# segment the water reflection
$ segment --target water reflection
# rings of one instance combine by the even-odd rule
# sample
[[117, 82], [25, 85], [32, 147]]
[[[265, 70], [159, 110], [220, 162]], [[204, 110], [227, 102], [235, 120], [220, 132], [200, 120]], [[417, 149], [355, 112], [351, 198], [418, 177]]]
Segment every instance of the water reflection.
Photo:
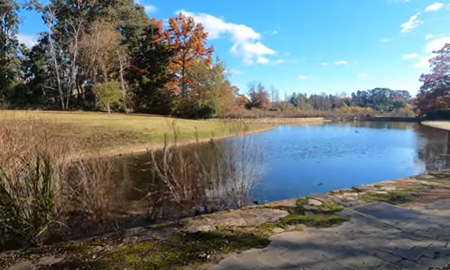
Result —
[[[256, 144], [241, 145], [240, 151], [228, 156], [233, 157], [236, 175], [242, 179], [249, 178], [259, 178], [258, 185], [252, 189], [253, 199], [261, 202], [287, 199], [365, 184], [415, 175], [427, 170], [441, 170], [450, 166], [449, 158], [450, 138], [449, 132], [422, 126], [415, 123], [389, 122], [347, 122], [345, 123], [332, 123], [319, 126], [281, 126], [273, 131], [249, 136]], [[119, 180], [128, 179], [133, 183], [133, 188], [128, 191], [127, 197], [131, 200], [137, 200], [143, 196], [139, 190], [145, 189], [150, 181], [155, 181], [150, 169], [151, 158], [147, 155], [119, 159], [120, 169], [116, 175]], [[200, 155], [206, 167], [210, 168], [216, 151], [206, 145], [187, 147], [186, 151]], [[223, 141], [217, 144], [222, 152], [237, 148], [238, 138]], [[244, 162], [249, 156], [258, 157], [260, 163], [264, 162], [263, 166], [255, 166]], [[230, 163], [221, 169], [231, 170]]]
[[450, 132], [448, 131], [438, 130], [434, 128], [423, 126], [415, 125], [414, 128], [416, 133], [420, 138], [420, 143], [418, 147], [418, 156], [421, 162], [423, 162], [424, 166], [427, 171], [439, 171], [450, 167]]

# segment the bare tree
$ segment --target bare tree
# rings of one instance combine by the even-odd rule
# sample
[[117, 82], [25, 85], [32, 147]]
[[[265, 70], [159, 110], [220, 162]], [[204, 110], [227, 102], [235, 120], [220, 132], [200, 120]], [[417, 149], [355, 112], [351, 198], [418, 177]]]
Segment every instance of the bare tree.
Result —
[[57, 50], [53, 41], [52, 38], [51, 28], [55, 17], [55, 13], [53, 9], [50, 8], [52, 7], [48, 7], [46, 24], [48, 32], [47, 35], [49, 50], [50, 55], [54, 73], [57, 84], [57, 88], [60, 98], [61, 106], [62, 110], [65, 110], [66, 108], [64, 100], [64, 94], [61, 77], [60, 72], [60, 64], [58, 60], [57, 54]]
[[272, 102], [271, 107], [273, 109], [274, 109], [278, 106], [276, 105], [278, 102], [278, 89], [276, 89], [273, 85], [270, 88], [270, 90], [271, 104]]

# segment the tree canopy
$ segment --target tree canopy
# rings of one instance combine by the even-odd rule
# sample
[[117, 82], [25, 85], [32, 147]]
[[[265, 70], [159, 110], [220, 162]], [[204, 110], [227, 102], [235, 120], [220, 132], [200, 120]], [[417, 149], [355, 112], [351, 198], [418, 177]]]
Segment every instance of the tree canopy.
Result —
[[441, 50], [434, 52], [435, 56], [429, 60], [430, 63], [431, 73], [421, 75], [420, 80], [423, 84], [415, 102], [417, 112], [421, 115], [425, 115], [444, 114], [450, 112], [450, 44], [446, 44]]

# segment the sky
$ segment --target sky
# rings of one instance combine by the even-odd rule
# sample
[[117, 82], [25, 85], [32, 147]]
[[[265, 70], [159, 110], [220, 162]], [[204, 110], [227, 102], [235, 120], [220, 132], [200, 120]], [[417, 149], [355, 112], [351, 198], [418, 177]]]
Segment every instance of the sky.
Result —
[[[428, 60], [432, 55], [432, 51], [440, 49], [446, 43], [450, 43], [450, 1], [420, 0], [284, 0], [277, 1], [261, 0], [218, 0], [214, 1], [196, 0], [134, 0], [145, 7], [148, 17], [166, 21], [181, 12], [193, 17], [196, 22], [203, 24], [209, 34], [208, 45], [213, 45], [216, 53], [225, 63], [230, 74], [230, 81], [245, 93], [250, 82], [257, 81], [269, 86], [274, 86], [282, 96], [293, 92], [313, 94], [327, 93], [332, 94], [385, 87], [397, 90], [407, 90], [416, 95], [421, 85], [419, 81], [420, 74], [429, 72]], [[19, 33], [20, 42], [30, 45], [36, 40], [36, 33], [45, 30], [39, 15], [33, 12], [21, 11], [22, 22]]]

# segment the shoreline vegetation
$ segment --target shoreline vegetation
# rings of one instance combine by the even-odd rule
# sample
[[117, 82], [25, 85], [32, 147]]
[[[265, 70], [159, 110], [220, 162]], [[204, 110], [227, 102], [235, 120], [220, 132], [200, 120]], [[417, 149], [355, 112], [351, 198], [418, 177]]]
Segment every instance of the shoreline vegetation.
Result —
[[[321, 117], [289, 118], [228, 119], [190, 120], [153, 115], [127, 114], [118, 113], [112, 114], [89, 112], [34, 111], [7, 111], [0, 111], [0, 121], [13, 120], [38, 121], [49, 126], [50, 129], [58, 128], [58, 136], [65, 137], [70, 137], [74, 140], [87, 141], [86, 145], [81, 149], [88, 156], [101, 154], [103, 156], [112, 156], [144, 153], [162, 149], [165, 145], [165, 141], [172, 145], [182, 146], [202, 142], [207, 142], [212, 139], [219, 140], [240, 136], [244, 136], [274, 130], [274, 125], [283, 123], [299, 125], [321, 124], [328, 121]], [[174, 128], [178, 134], [174, 137]]]
[[[151, 116], [133, 116], [117, 114], [83, 113], [70, 114], [66, 113], [44, 112], [33, 113], [18, 111], [0, 111], [0, 147], [3, 151], [0, 160], [0, 250], [35, 246], [100, 234], [123, 228], [135, 219], [145, 219], [151, 222], [210, 213], [221, 210], [241, 208], [251, 203], [250, 193], [261, 170], [262, 157], [257, 144], [247, 135], [269, 130], [274, 126], [231, 121], [212, 121], [175, 119]], [[124, 198], [127, 189], [137, 189], [127, 181], [116, 181], [113, 176], [116, 164], [114, 160], [105, 158], [105, 154], [143, 150], [140, 145], [146, 141], [145, 151], [153, 158], [146, 169], [149, 173], [146, 186], [139, 189], [143, 197], [136, 206]], [[191, 148], [181, 147], [189, 143], [198, 144], [206, 141], [207, 155], [200, 154], [195, 146]], [[216, 141], [227, 137], [237, 137], [224, 148]], [[321, 123], [323, 118], [313, 120]], [[308, 120], [300, 119], [302, 123]]]
[[[75, 113], [36, 113], [0, 111], [0, 147], [5, 152], [0, 158], [0, 251], [36, 247], [39, 254], [20, 251], [0, 255], [0, 265], [13, 265], [22, 259], [32, 264], [49, 262], [55, 267], [45, 269], [166, 269], [202, 265], [224, 254], [255, 248], [263, 248], [269, 244], [271, 235], [286, 231], [300, 231], [306, 226], [322, 228], [339, 224], [346, 221], [338, 214], [345, 205], [327, 200], [316, 201], [302, 198], [293, 200], [287, 206], [276, 203], [248, 207], [252, 202], [250, 191], [257, 183], [264, 157], [259, 146], [249, 134], [270, 129], [273, 125], [261, 125], [239, 120], [223, 121], [198, 121], [149, 116], [134, 116], [115, 114]], [[123, 196], [123, 190], [132, 186], [127, 180], [119, 183], [111, 180], [114, 166], [112, 159], [105, 159], [100, 152], [91, 151], [92, 157], [82, 161], [69, 158], [74, 156], [83, 157], [87, 149], [98, 150], [124, 145], [148, 138], [154, 145], [147, 150], [153, 159], [145, 170], [151, 171], [147, 187], [141, 190], [140, 212], [128, 213], [135, 210]], [[372, 201], [409, 200], [419, 189], [408, 185], [408, 190], [365, 192], [359, 200]], [[226, 149], [216, 142], [218, 136], [210, 140], [209, 134], [221, 134], [236, 137]], [[200, 143], [206, 140], [211, 143], [204, 144], [209, 150], [201, 155], [194, 148], [184, 149], [187, 142]], [[159, 224], [154, 226], [129, 229], [130, 220], [145, 219], [147, 224]], [[302, 123], [323, 122], [324, 118], [297, 118]], [[259, 221], [243, 227], [235, 224], [247, 224], [247, 218], [257, 216]], [[211, 221], [211, 217], [228, 220], [230, 224]], [[167, 255], [171, 260], [160, 260]], [[157, 135], [148, 136], [157, 129]]]
[[[366, 185], [284, 201], [274, 202], [263, 205], [256, 205], [232, 211], [222, 211], [197, 217], [190, 217], [177, 222], [157, 224], [80, 240], [65, 242], [30, 250], [16, 251], [0, 254], [0, 263], [7, 268], [16, 265], [49, 269], [174, 269], [207, 269], [229, 255], [251, 249], [263, 249], [270, 244], [272, 236], [287, 232], [301, 232], [309, 227], [320, 229], [339, 225], [347, 220], [345, 213], [339, 213], [347, 208], [374, 202], [385, 202], [415, 210], [426, 214], [430, 205], [449, 198], [450, 182], [450, 170], [440, 172], [432, 172], [415, 176]], [[436, 193], [437, 187], [444, 191]]]

